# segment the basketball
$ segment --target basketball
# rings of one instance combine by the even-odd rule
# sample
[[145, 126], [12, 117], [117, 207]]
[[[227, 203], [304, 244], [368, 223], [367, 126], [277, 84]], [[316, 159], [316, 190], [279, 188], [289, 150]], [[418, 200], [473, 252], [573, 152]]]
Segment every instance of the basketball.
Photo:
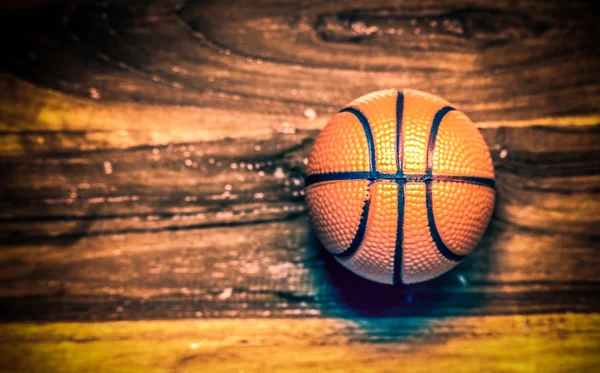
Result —
[[356, 274], [373, 281], [388, 284], [408, 284], [429, 280], [450, 270], [468, 255], [480, 240], [491, 218], [495, 196], [494, 170], [490, 154], [482, 136], [469, 118], [439, 96], [408, 89], [403, 91], [385, 90], [371, 93], [354, 100], [330, 119], [315, 141], [306, 170], [305, 193], [309, 214], [315, 233], [326, 249], [344, 266]]

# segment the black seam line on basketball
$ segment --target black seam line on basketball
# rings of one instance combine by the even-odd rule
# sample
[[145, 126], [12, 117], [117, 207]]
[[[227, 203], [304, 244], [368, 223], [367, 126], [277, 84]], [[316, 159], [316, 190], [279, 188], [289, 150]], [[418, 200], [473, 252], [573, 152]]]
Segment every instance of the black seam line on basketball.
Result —
[[396, 241], [394, 253], [393, 271], [392, 284], [399, 284], [403, 283], [402, 277], [403, 261], [403, 228], [405, 208], [404, 204], [405, 200], [404, 191], [404, 182], [397, 182], [398, 193], [397, 200], [398, 205], [397, 214], [397, 220]]
[[495, 183], [494, 179], [482, 177], [453, 175], [438, 175], [416, 174], [393, 174], [377, 172], [359, 171], [349, 171], [347, 172], [337, 172], [313, 174], [305, 177], [305, 186], [307, 187], [316, 184], [332, 181], [355, 180], [383, 181], [387, 180], [399, 182], [423, 182], [428, 180], [435, 181], [462, 182], [465, 183], [475, 184], [491, 188], [495, 188]]
[[431, 236], [438, 250], [442, 256], [451, 261], [457, 262], [462, 260], [466, 256], [462, 255], [456, 254], [449, 249], [444, 243], [437, 229], [435, 221], [433, 209], [432, 186], [432, 181], [426, 181], [426, 206], [428, 223]]
[[396, 101], [396, 159], [397, 173], [399, 174], [403, 173], [403, 155], [402, 126], [403, 120], [404, 100], [404, 96], [402, 91], [398, 91]]
[[[426, 190], [426, 208], [428, 223], [430, 234], [438, 251], [447, 259], [453, 261], [458, 261], [463, 260], [464, 256], [453, 253], [444, 243], [438, 231], [433, 210], [433, 200], [432, 193], [433, 185], [432, 180], [425, 180]], [[435, 115], [431, 125], [428, 142], [426, 157], [426, 175], [428, 176], [432, 175], [433, 170], [434, 156], [437, 134], [442, 121], [446, 114], [454, 110], [452, 107], [447, 106], [440, 109]]]
[[402, 279], [403, 259], [403, 237], [404, 207], [404, 186], [406, 178], [403, 171], [403, 151], [402, 131], [404, 102], [404, 95], [402, 91], [398, 91], [396, 101], [396, 159], [397, 175], [402, 177], [402, 179], [396, 179], [397, 191], [397, 220], [396, 239], [394, 252], [392, 280], [392, 284], [399, 284], [403, 283]]
[[368, 148], [368, 153], [370, 168], [370, 172], [375, 172], [376, 168], [376, 160], [374, 139], [372, 133], [370, 125], [367, 118], [361, 111], [357, 109], [352, 107], [348, 107], [341, 110], [340, 112], [347, 112], [353, 114], [360, 122], [364, 130], [367, 142]]
[[365, 235], [368, 219], [372, 194], [371, 193], [371, 187], [374, 183], [370, 182], [367, 188], [367, 196], [363, 206], [358, 227], [356, 232], [349, 246], [343, 251], [339, 253], [334, 253], [335, 256], [344, 258], [348, 258], [354, 255], [361, 245]]
[[449, 106], [445, 106], [438, 111], [435, 115], [431, 127], [428, 142], [426, 157], [426, 174], [431, 176], [433, 169], [433, 162], [436, 140], [439, 128], [443, 119], [447, 113], [448, 113], [456, 109]]

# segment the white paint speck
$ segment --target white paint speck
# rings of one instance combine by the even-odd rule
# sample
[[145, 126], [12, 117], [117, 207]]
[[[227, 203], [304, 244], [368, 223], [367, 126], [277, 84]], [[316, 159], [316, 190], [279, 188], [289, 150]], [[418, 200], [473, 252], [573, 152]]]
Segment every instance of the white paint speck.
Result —
[[232, 288], [225, 288], [222, 293], [217, 296], [217, 298], [221, 300], [225, 300], [231, 297], [233, 290]]
[[264, 193], [262, 193], [258, 192], [260, 193], [255, 193], [254, 196], [255, 199], [263, 199], [264, 197]]
[[468, 281], [467, 280], [464, 276], [465, 275], [459, 274], [461, 275], [457, 275], [457, 278], [460, 282], [462, 286], [466, 286], [468, 285]]
[[287, 176], [281, 167], [277, 167], [273, 175], [275, 175], [273, 176], [278, 179], [282, 179]]
[[43, 199], [44, 203], [49, 204], [60, 204], [62, 203], [69, 204], [73, 203], [73, 199], [69, 198], [60, 198], [56, 199]]
[[[211, 195], [206, 197], [207, 200], [234, 200], [239, 198], [239, 195], [236, 194], [232, 194], [230, 191], [226, 190], [223, 193], [215, 195]], [[216, 215], [218, 215], [223, 212], [220, 212]]]
[[[199, 347], [199, 344], [197, 343], [190, 343], [189, 346], [190, 349], [195, 350]], [[199, 317], [198, 315], [197, 317]]]
[[376, 26], [369, 26], [363, 21], [355, 21], [350, 25], [352, 29], [356, 34], [363, 35], [371, 35], [376, 33], [381, 30]]
[[502, 149], [499, 154], [499, 157], [503, 159], [505, 159], [506, 158], [508, 154], [508, 150], [506, 149]]
[[103, 165], [105, 174], [109, 175], [113, 173], [113, 169], [112, 165], [110, 161], [104, 161]]
[[456, 34], [462, 34], [464, 33], [464, 29], [462, 25], [461, 21], [454, 19], [447, 19], [443, 20], [442, 25], [446, 30], [452, 32]]
[[96, 88], [92, 87], [90, 88], [89, 89], [89, 93], [91, 98], [94, 99], [100, 99], [101, 97], [100, 93]]
[[278, 129], [277, 127], [277, 132], [285, 134], [294, 134], [296, 133], [296, 129], [294, 127], [293, 128], [289, 122], [284, 122]]
[[228, 184], [226, 185], [225, 185], [224, 189], [227, 191], [231, 191], [232, 189], [232, 185]]
[[317, 114], [314, 109], [309, 107], [304, 110], [304, 116], [308, 118], [310, 120], [314, 120], [317, 116]]
[[188, 165], [188, 167], [192, 165], [193, 163], [191, 159], [186, 159], [184, 162], [187, 167]]

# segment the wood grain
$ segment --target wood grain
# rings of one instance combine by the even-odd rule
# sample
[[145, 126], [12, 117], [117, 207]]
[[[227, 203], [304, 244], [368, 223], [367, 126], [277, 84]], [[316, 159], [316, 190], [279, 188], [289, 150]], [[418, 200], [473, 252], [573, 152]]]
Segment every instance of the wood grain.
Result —
[[[600, 259], [598, 241], [600, 237], [600, 60], [596, 54], [600, 36], [593, 1], [383, 1], [188, 1], [174, 0], [136, 1], [38, 0], [0, 6], [0, 271], [0, 372], [139, 372], [302, 372], [307, 371], [410, 372], [591, 372], [600, 370]], [[361, 94], [383, 88], [413, 88], [442, 95], [468, 114], [480, 129], [494, 157], [498, 195], [493, 221], [477, 249], [463, 264], [436, 280], [412, 286], [384, 286], [364, 280], [343, 269], [320, 245], [308, 225], [303, 197], [305, 163], [315, 138], [332, 114]]]
[[[594, 56], [599, 37], [592, 5], [584, 1], [539, 3], [534, 1], [490, 3], [482, 0], [447, 4], [438, 1], [372, 2], [126, 2], [60, 2], [1, 16], [3, 46], [0, 62], [0, 171], [7, 182], [0, 184], [0, 317], [5, 320], [95, 320], [203, 317], [487, 315], [545, 312], [598, 312], [600, 287], [598, 245], [600, 166], [599, 59]], [[449, 274], [426, 284], [403, 288], [383, 287], [354, 277], [322, 251], [306, 220], [302, 189], [305, 162], [318, 131], [335, 111], [352, 99], [370, 91], [389, 87], [422, 89], [446, 97], [473, 118], [490, 146], [497, 173], [498, 199], [493, 222], [474, 255]]]
[[[527, 123], [598, 124], [598, 59], [593, 57], [598, 34], [591, 2], [550, 2], [541, 6], [533, 1], [493, 4], [486, 1], [454, 2], [451, 7], [440, 2], [408, 1], [392, 5], [386, 1], [331, 3], [249, 1], [223, 2], [183, 2], [175, 0], [124, 4], [109, 2], [82, 2], [59, 4], [20, 16], [9, 14], [2, 20], [4, 40], [2, 67], [9, 75], [2, 79], [3, 105], [2, 128], [11, 135], [3, 153], [8, 155], [26, 152], [148, 145], [258, 136], [268, 138], [286, 122], [296, 129], [320, 128], [335, 111], [355, 97], [381, 88], [416, 88], [445, 96], [479, 123]], [[302, 114], [309, 107], [317, 114], [313, 121]]]
[[0, 326], [0, 345], [5, 352], [0, 357], [0, 372], [62, 372], [85, 371], [156, 372], [272, 372], [387, 372], [401, 369], [413, 372], [429, 372], [440, 369], [464, 372], [591, 372], [600, 368], [600, 359], [596, 353], [600, 338], [600, 315], [551, 315], [502, 316], [432, 320], [418, 317], [395, 319], [341, 321], [330, 319], [213, 320], [209, 321], [163, 321], [96, 323], [16, 324]]

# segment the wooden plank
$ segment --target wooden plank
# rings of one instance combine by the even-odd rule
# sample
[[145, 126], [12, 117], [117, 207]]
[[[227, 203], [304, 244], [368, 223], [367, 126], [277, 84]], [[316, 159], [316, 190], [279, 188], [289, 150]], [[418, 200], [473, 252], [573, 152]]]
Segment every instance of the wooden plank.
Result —
[[76, 319], [95, 320], [194, 317], [270, 316], [431, 315], [454, 315], [572, 311], [593, 312], [599, 309], [597, 269], [600, 263], [592, 240], [583, 237], [541, 234], [495, 222], [481, 245], [469, 259], [447, 274], [433, 281], [409, 287], [392, 287], [363, 280], [344, 269], [321, 248], [309, 232], [305, 217], [289, 221], [214, 228], [169, 230], [63, 239], [4, 248], [0, 253], [4, 268], [1, 273], [2, 318], [10, 320], [63, 320]]
[[[88, 149], [201, 141], [256, 136], [267, 138], [285, 123], [299, 130], [321, 128], [331, 114], [358, 95], [382, 88], [417, 88], [445, 96], [483, 126], [545, 124], [598, 125], [598, 59], [593, 57], [598, 38], [592, 3], [584, 1], [547, 3], [541, 6], [534, 1], [490, 4], [484, 0], [448, 3], [437, 1], [406, 1], [398, 4], [383, 0], [370, 2], [284, 3], [273, 1], [199, 4], [167, 0], [144, 3], [79, 2], [71, 4], [53, 4], [36, 12], [16, 15], [8, 13], [1, 23], [7, 36], [1, 65], [8, 74], [1, 79], [2, 104], [1, 127], [5, 132], [1, 153], [7, 156], [58, 149]], [[68, 71], [62, 68], [69, 61]]]
[[[293, 215], [304, 210], [303, 193], [304, 166], [317, 131], [277, 135], [269, 140], [242, 139], [103, 150], [9, 158], [0, 161], [0, 169], [12, 182], [0, 185], [1, 226], [0, 235], [13, 240], [54, 236], [108, 233], [119, 231], [210, 225], [224, 223], [261, 221]], [[482, 130], [494, 158], [499, 195], [496, 215], [503, 220], [519, 226], [555, 232], [595, 235], [600, 208], [597, 196], [600, 182], [600, 127], [535, 127], [531, 128], [498, 128]]]
[[191, 320], [100, 323], [5, 324], [0, 326], [0, 372], [70, 372], [77, 371], [162, 372], [170, 371], [183, 372], [311, 372], [317, 370], [325, 372], [388, 372], [400, 369], [412, 372], [450, 371], [471, 372], [591, 372], [600, 369], [600, 358], [596, 352], [600, 343], [600, 314], [580, 315], [497, 316], [491, 317], [435, 319], [419, 317], [391, 319], [366, 319], [346, 320], [324, 319], [236, 319], [197, 321]]

